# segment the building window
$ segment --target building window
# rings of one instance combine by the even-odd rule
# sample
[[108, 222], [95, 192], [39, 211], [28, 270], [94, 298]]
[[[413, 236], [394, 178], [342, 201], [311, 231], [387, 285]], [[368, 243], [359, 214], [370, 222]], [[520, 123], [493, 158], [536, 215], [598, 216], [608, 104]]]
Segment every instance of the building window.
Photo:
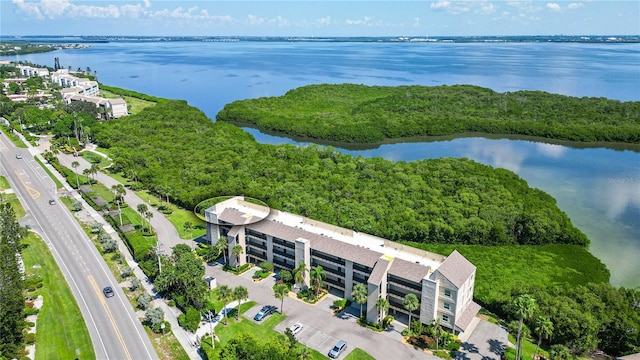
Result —
[[447, 289], [444, 290], [444, 295], [448, 297], [451, 297], [451, 290]]
[[444, 315], [443, 313], [442, 317], [442, 321], [444, 322], [448, 322], [447, 323], [449, 322], [449, 317], [448, 315]]
[[445, 308], [443, 309], [448, 309], [449, 311], [450, 307], [450, 304], [448, 302], [444, 302], [443, 307]]

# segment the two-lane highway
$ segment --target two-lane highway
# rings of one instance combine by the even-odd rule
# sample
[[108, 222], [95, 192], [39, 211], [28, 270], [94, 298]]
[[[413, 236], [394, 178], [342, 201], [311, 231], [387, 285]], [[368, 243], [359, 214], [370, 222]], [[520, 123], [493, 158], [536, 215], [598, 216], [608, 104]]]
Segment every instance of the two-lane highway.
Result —
[[[33, 229], [42, 235], [49, 246], [77, 301], [86, 323], [98, 359], [121, 359], [125, 360], [154, 359], [158, 357], [144, 329], [122, 291], [117, 285], [117, 279], [113, 276], [93, 244], [64, 205], [55, 198], [55, 185], [26, 149], [18, 149], [3, 133], [0, 137], [0, 172], [7, 178], [26, 211], [34, 220]], [[106, 286], [112, 286], [115, 292], [115, 297], [106, 298], [101, 290]]]

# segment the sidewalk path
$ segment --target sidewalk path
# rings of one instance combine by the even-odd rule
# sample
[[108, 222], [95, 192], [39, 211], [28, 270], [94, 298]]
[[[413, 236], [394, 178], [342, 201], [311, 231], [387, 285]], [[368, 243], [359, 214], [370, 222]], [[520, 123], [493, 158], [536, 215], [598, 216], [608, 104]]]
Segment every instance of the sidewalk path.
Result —
[[[84, 209], [93, 220], [103, 224], [104, 231], [117, 241], [119, 250], [123, 255], [128, 265], [133, 271], [134, 275], [140, 280], [145, 291], [153, 297], [152, 305], [161, 308], [164, 313], [164, 319], [171, 324], [171, 330], [191, 360], [202, 360], [194, 341], [194, 335], [186, 332], [178, 323], [177, 319], [181, 312], [176, 308], [169, 307], [165, 301], [158, 295], [153, 285], [133, 258], [128, 249], [115, 230], [104, 218], [83, 199], [81, 195], [70, 186], [62, 175], [41, 156], [41, 149], [28, 145], [30, 152], [34, 157], [38, 157], [62, 184], [70, 197], [82, 203]], [[166, 218], [150, 206], [156, 217], [152, 218], [152, 224], [158, 233], [158, 237], [167, 250], [180, 243], [186, 243], [180, 239], [176, 230]], [[58, 155], [61, 164], [71, 169], [71, 163], [77, 160], [80, 164], [79, 171], [90, 166], [88, 162], [80, 157], [74, 157], [70, 155]], [[135, 209], [138, 203], [145, 203], [135, 193], [128, 191], [125, 199], [129, 205]], [[99, 173], [97, 180], [109, 187], [120, 183], [106, 175]], [[28, 144], [21, 135], [24, 142]]]
[[[146, 204], [149, 210], [154, 215], [151, 219], [151, 224], [156, 231], [159, 245], [168, 254], [170, 254], [170, 249], [179, 244], [185, 244], [189, 245], [189, 242], [180, 238], [176, 229], [170, 221], [160, 212], [142, 199], [132, 190], [127, 190], [124, 199], [127, 204], [137, 212], [137, 208], [139, 204]], [[91, 165], [88, 161], [81, 157], [74, 157], [69, 154], [60, 154], [58, 157], [60, 164], [70, 169], [74, 170], [71, 164], [75, 161], [79, 162], [79, 166], [76, 170], [81, 174], [84, 169], [88, 169]], [[116, 185], [122, 184], [109, 176], [99, 171], [97, 175], [97, 180], [109, 189]]]

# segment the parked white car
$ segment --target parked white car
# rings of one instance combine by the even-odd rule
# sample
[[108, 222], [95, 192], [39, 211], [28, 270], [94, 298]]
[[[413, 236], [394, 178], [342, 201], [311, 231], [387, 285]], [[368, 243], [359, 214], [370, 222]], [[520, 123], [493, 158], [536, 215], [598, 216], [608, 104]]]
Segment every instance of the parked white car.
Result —
[[292, 334], [295, 335], [299, 333], [303, 328], [303, 324], [299, 323], [295, 323], [295, 324], [288, 328], [290, 329]]

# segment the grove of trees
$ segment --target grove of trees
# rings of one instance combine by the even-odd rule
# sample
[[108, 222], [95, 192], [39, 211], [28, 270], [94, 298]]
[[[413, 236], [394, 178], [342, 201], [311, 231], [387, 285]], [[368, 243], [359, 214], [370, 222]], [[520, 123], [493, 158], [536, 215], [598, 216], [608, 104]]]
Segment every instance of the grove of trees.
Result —
[[566, 214], [559, 210], [553, 198], [540, 190], [530, 188], [524, 180], [508, 170], [496, 169], [465, 159], [440, 159], [409, 162], [394, 162], [378, 158], [368, 159], [346, 155], [333, 149], [317, 146], [297, 147], [290, 145], [276, 146], [258, 143], [248, 134], [236, 127], [225, 123], [213, 123], [200, 111], [181, 101], [173, 101], [152, 107], [126, 119], [106, 122], [93, 128], [93, 140], [101, 146], [109, 149], [114, 161], [113, 171], [136, 172], [137, 180], [153, 192], [171, 194], [174, 203], [192, 209], [201, 201], [216, 196], [239, 194], [263, 200], [271, 207], [295, 213], [329, 223], [395, 240], [438, 243], [493, 244], [534, 244], [561, 243], [586, 245], [589, 239], [570, 223]]
[[578, 98], [537, 91], [525, 91], [498, 93], [490, 89], [470, 85], [438, 86], [405, 86], [389, 87], [348, 84], [332, 85], [312, 85], [294, 89], [279, 97], [261, 98], [236, 101], [226, 105], [217, 115], [217, 120], [252, 124], [263, 130], [281, 132], [289, 135], [349, 143], [377, 143], [387, 139], [417, 136], [432, 136], [449, 135], [466, 132], [481, 132], [495, 134], [514, 134], [586, 142], [600, 141], [634, 143], [640, 142], [640, 101], [623, 102], [604, 98]]

